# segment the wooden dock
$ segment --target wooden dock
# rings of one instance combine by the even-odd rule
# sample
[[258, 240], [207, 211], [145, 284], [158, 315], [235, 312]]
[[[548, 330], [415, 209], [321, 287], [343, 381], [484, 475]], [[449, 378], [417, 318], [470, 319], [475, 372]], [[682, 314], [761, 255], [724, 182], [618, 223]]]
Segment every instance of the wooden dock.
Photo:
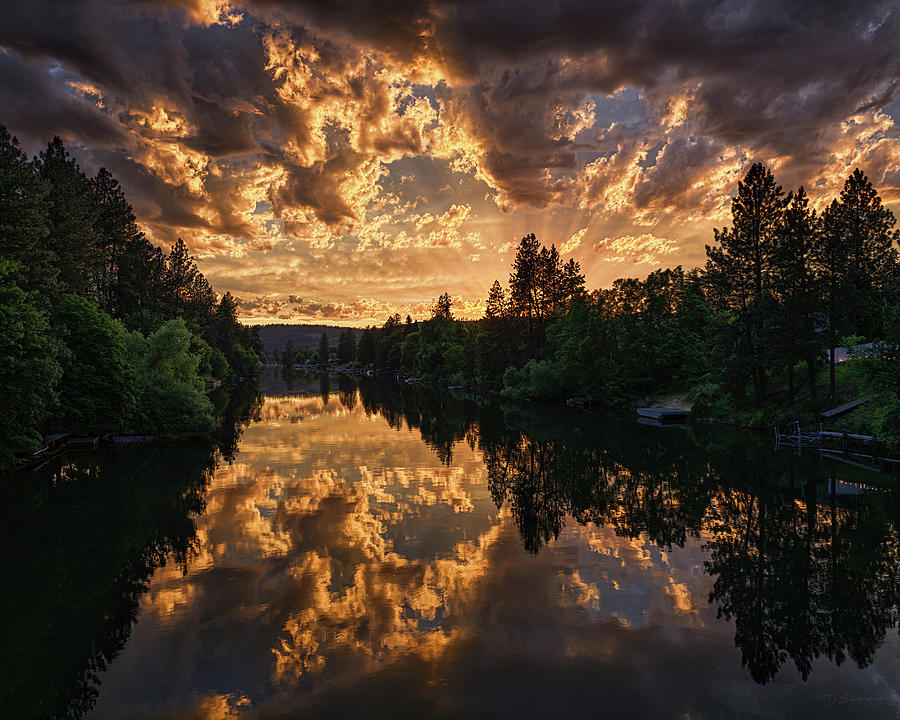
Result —
[[826, 419], [830, 419], [836, 417], [852, 410], [880, 396], [877, 393], [876, 395], [864, 397], [844, 404], [823, 412], [821, 414], [821, 418]]
[[688, 411], [673, 408], [659, 407], [645, 407], [637, 409], [638, 420], [644, 424], [667, 425], [674, 425], [683, 424], [687, 422], [689, 415]]
[[[826, 431], [821, 428], [817, 431], [801, 431], [798, 422], [794, 420], [794, 426], [791, 432], [783, 434], [775, 426], [776, 449], [783, 446], [793, 447], [799, 455], [803, 447], [813, 447], [820, 453], [826, 454], [831, 457], [842, 456], [853, 456], [870, 460], [876, 463], [900, 463], [898, 459], [880, 456], [877, 436], [844, 432]], [[839, 447], [829, 447], [828, 443], [839, 443]]]

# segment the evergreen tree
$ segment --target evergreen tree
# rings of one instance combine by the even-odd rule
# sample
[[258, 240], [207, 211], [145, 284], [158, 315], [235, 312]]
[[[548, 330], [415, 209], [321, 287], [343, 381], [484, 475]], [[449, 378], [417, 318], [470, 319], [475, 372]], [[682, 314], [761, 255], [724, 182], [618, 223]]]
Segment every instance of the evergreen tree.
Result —
[[329, 342], [327, 334], [323, 332], [320, 339], [318, 349], [318, 362], [325, 365], [329, 364], [330, 358], [330, 351]]
[[436, 299], [432, 306], [432, 319], [453, 320], [452, 310], [451, 312], [452, 301], [448, 293], [445, 292]]
[[35, 168], [20, 149], [16, 138], [12, 137], [4, 126], [0, 124], [0, 256], [14, 263], [6, 272], [14, 270], [20, 276], [19, 287], [26, 292], [39, 292], [33, 299], [38, 302], [46, 301], [48, 295], [55, 286], [57, 270], [53, 261], [55, 256], [49, 249], [47, 238], [49, 223], [47, 205], [48, 185], [37, 172]]
[[777, 236], [777, 243], [773, 255], [773, 286], [779, 302], [776, 347], [786, 360], [788, 375], [788, 401], [793, 402], [794, 386], [794, 366], [800, 358], [806, 360], [811, 406], [815, 418], [819, 416], [818, 394], [816, 378], [817, 362], [821, 345], [817, 331], [820, 304], [814, 262], [820, 236], [818, 218], [809, 205], [809, 200], [802, 185], [796, 193], [789, 193], [788, 201]]
[[171, 248], [166, 260], [166, 287], [179, 304], [184, 308], [188, 305], [198, 272], [194, 259], [190, 254], [184, 241], [179, 237]]
[[101, 305], [107, 313], [117, 317], [123, 317], [123, 276], [122, 269], [123, 257], [133, 248], [142, 244], [143, 235], [137, 225], [133, 211], [119, 183], [105, 168], [101, 168], [92, 182], [93, 191], [99, 208], [99, 214], [96, 224], [97, 248], [103, 260], [98, 279]]
[[287, 341], [284, 351], [282, 353], [282, 361], [285, 367], [288, 367], [292, 365], [296, 362], [296, 356], [297, 352], [294, 346], [293, 341], [289, 338]]
[[363, 330], [357, 348], [357, 360], [364, 365], [371, 365], [375, 362], [376, 356], [376, 335], [377, 331], [375, 328], [367, 327]]
[[503, 317], [506, 312], [506, 298], [504, 290], [500, 284], [499, 280], [495, 280], [489, 291], [484, 317], [487, 319], [494, 319]]
[[510, 310], [517, 316], [527, 319], [529, 339], [533, 342], [535, 334], [535, 327], [540, 317], [539, 296], [540, 257], [539, 252], [540, 245], [533, 233], [523, 237], [517, 250], [513, 265], [513, 271], [509, 277], [510, 299]]
[[709, 293], [719, 307], [732, 313], [735, 319], [735, 335], [726, 335], [726, 343], [735, 345], [739, 364], [734, 375], [741, 378], [745, 371], [751, 377], [757, 402], [761, 403], [765, 395], [766, 373], [764, 358], [767, 348], [766, 319], [771, 313], [771, 291], [772, 261], [785, 204], [784, 192], [769, 170], [757, 162], [748, 171], [743, 181], [738, 183], [738, 192], [732, 203], [732, 227], [713, 231], [718, 247], [706, 246], [707, 259], [705, 278]]
[[59, 137], [55, 137], [40, 154], [37, 163], [38, 171], [50, 190], [47, 196], [48, 238], [49, 246], [55, 254], [55, 263], [61, 290], [94, 300], [100, 300], [99, 293], [103, 272], [104, 260], [99, 248], [96, 226], [100, 215], [100, 209], [91, 183], [68, 152]]
[[834, 348], [839, 344], [842, 335], [871, 333], [880, 303], [880, 294], [897, 265], [897, 251], [895, 247], [898, 237], [895, 216], [883, 204], [877, 192], [864, 174], [857, 168], [846, 181], [839, 200], [834, 200], [824, 213], [822, 239], [817, 258], [818, 269], [822, 279], [827, 301], [827, 314], [830, 366], [830, 395], [834, 397], [836, 389]]
[[226, 291], [216, 306], [214, 321], [214, 336], [215, 346], [224, 350], [230, 348], [237, 340], [236, 334], [240, 326], [237, 317], [237, 304], [230, 292]]
[[339, 360], [343, 363], [348, 363], [353, 361], [356, 356], [356, 343], [355, 334], [352, 329], [347, 328], [340, 333], [337, 350]]
[[160, 248], [155, 246], [141, 233], [131, 238], [123, 247], [117, 261], [116, 287], [114, 295], [114, 304], [125, 325], [131, 329], [139, 329], [146, 335], [159, 326], [165, 318], [177, 313], [172, 297], [169, 293], [166, 283], [166, 258]]
[[527, 319], [529, 343], [533, 349], [542, 346], [544, 327], [557, 313], [564, 312], [572, 297], [584, 291], [584, 281], [578, 263], [572, 260], [563, 265], [554, 244], [549, 248], [541, 247], [534, 234], [530, 234], [522, 239], [518, 248], [509, 282], [510, 294], [508, 307], [511, 314]]

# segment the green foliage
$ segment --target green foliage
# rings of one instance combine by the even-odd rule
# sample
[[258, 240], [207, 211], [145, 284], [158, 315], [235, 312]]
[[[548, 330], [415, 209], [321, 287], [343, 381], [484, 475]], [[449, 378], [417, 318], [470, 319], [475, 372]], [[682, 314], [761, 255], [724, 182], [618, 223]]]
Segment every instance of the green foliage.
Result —
[[[578, 264], [561, 262], [555, 247], [542, 247], [533, 234], [523, 238], [517, 250], [507, 290], [496, 280], [489, 290], [483, 318], [474, 322], [453, 319], [447, 292], [439, 298], [428, 321], [405, 327], [396, 314], [380, 328], [367, 328], [356, 352], [361, 362], [440, 382], [471, 381], [507, 396], [558, 400], [571, 395], [589, 395], [606, 404], [631, 404], [670, 393], [687, 393], [698, 414], [760, 425], [795, 416], [818, 421], [821, 390], [818, 377], [831, 327], [870, 338], [876, 332], [885, 340], [877, 357], [866, 358], [866, 372], [851, 380], [848, 367], [839, 369], [848, 391], [899, 393], [900, 322], [898, 269], [893, 218], [862, 173], [853, 173], [827, 224], [815, 216], [804, 188], [785, 194], [769, 170], [757, 162], [749, 169], [732, 202], [732, 226], [715, 232], [716, 245], [707, 248], [706, 270], [660, 269], [643, 278], [620, 278], [609, 288], [585, 294]], [[831, 282], [853, 289], [839, 296], [822, 289]], [[834, 311], [837, 296], [847, 307]], [[809, 386], [798, 394], [798, 381]]]
[[13, 452], [36, 451], [40, 444], [40, 435], [37, 430], [41, 425], [48, 409], [56, 400], [56, 385], [62, 373], [57, 357], [61, 346], [51, 334], [47, 316], [33, 305], [30, 296], [16, 284], [17, 268], [11, 261], [0, 259], [0, 387], [4, 388], [3, 411], [0, 415], [0, 465], [8, 461]]
[[65, 295], [57, 303], [51, 315], [51, 322], [55, 336], [66, 346], [59, 360], [63, 370], [58, 389], [59, 397], [51, 424], [52, 428], [81, 434], [118, 430], [134, 410], [135, 403], [133, 371], [126, 346], [126, 331], [120, 322], [108, 316], [94, 302], [75, 295]]
[[[0, 356], [9, 409], [0, 425], [0, 462], [7, 462], [12, 452], [33, 451], [42, 433], [54, 430], [96, 434], [126, 427], [199, 429], [210, 426], [210, 405], [198, 388], [199, 378], [249, 377], [259, 369], [260, 337], [237, 320], [237, 302], [227, 291], [219, 300], [180, 238], [166, 255], [145, 238], [117, 180], [102, 167], [93, 179], [86, 177], [59, 138], [54, 138], [32, 163], [25, 157], [14, 138], [0, 124], [0, 317], [3, 323]], [[180, 331], [166, 321], [181, 318]], [[137, 398], [150, 409], [135, 408]], [[191, 352], [183, 350], [186, 336]]]
[[16, 139], [10, 135], [6, 128], [0, 125], [0, 256], [15, 264], [19, 287], [28, 292], [40, 292], [49, 293], [54, 290], [58, 271], [53, 262], [55, 255], [47, 241], [49, 226], [47, 203], [49, 184], [36, 172], [34, 167], [21, 150]]
[[225, 378], [230, 368], [227, 360], [221, 351], [211, 346], [201, 337], [194, 335], [191, 340], [190, 352], [198, 356], [200, 360], [198, 371], [200, 377], [205, 380], [210, 379], [216, 379], [220, 380]]
[[560, 397], [562, 388], [561, 377], [558, 369], [552, 361], [531, 359], [521, 369], [509, 368], [503, 375], [503, 389], [500, 396], [512, 398], [553, 399]]
[[129, 334], [128, 350], [135, 364], [137, 399], [134, 411], [127, 424], [134, 431], [168, 435], [207, 431], [214, 428], [213, 405], [203, 393], [199, 371], [203, 357], [191, 351], [192, 336], [182, 319], [169, 321], [145, 339], [137, 332]]
[[46, 200], [50, 247], [55, 251], [54, 263], [58, 272], [58, 280], [63, 292], [73, 293], [99, 302], [104, 259], [99, 250], [98, 234], [96, 228], [100, 215], [100, 209], [90, 182], [67, 151], [59, 137], [55, 137], [38, 157], [37, 164], [38, 172], [49, 188]]
[[[751, 167], [732, 198], [732, 226], [715, 231], [704, 271], [661, 268], [641, 278], [620, 278], [609, 287], [586, 294], [579, 265], [527, 234], [517, 249], [507, 289], [496, 280], [489, 290], [484, 317], [474, 322], [455, 319], [449, 292], [438, 296], [428, 320], [416, 323], [395, 313], [381, 327], [341, 333], [335, 353], [341, 362], [397, 371], [438, 383], [471, 383], [512, 396], [558, 399], [574, 394], [589, 394], [607, 403], [621, 404], [691, 388], [695, 401], [712, 414], [772, 418], [791, 406], [817, 419], [822, 349], [849, 335], [882, 341], [879, 353], [851, 363], [862, 370], [845, 387], [884, 394], [883, 408], [900, 393], [900, 312], [895, 220], [863, 173], [856, 170], [821, 219], [815, 215], [803, 188], [785, 195], [769, 170], [757, 162]], [[144, 238], [118, 181], [104, 168], [89, 180], [57, 137], [30, 163], [8, 132], [0, 125], [0, 312], [8, 330], [0, 343], [12, 405], [1, 439], [4, 454], [29, 447], [48, 428], [92, 432], [129, 426], [162, 432], [209, 427], [212, 411], [200, 388], [200, 378], [246, 378], [259, 370], [262, 347], [258, 332], [240, 325], [236, 297], [215, 295], [183, 240], [177, 239], [167, 254]], [[332, 349], [325, 334], [318, 349], [287, 350], [284, 360], [330, 362]], [[805, 371], [809, 399], [797, 405], [795, 376]], [[887, 428], [889, 410], [871, 410], [871, 422]], [[831, 395], [835, 399], [837, 378], [850, 370], [831, 368]]]

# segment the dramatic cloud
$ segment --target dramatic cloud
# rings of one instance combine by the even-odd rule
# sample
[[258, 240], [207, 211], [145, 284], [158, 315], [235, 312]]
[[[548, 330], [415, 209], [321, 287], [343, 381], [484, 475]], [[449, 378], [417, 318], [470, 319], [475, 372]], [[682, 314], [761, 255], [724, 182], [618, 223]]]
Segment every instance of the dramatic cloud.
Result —
[[670, 240], [647, 233], [640, 236], [624, 236], [613, 239], [607, 238], [597, 244], [597, 250], [604, 254], [604, 259], [610, 262], [619, 263], [628, 262], [634, 264], [659, 265], [661, 261], [659, 257], [669, 255], [677, 251], [677, 246]]
[[[32, 153], [58, 133], [89, 173], [105, 165], [121, 180], [147, 233], [161, 245], [183, 236], [216, 288], [242, 296], [247, 317], [328, 318], [357, 324], [375, 313], [424, 306], [445, 290], [472, 309], [495, 277], [505, 278], [514, 243], [530, 231], [580, 260], [592, 285], [604, 285], [636, 263], [635, 274], [659, 263], [699, 264], [713, 227], [729, 223], [729, 195], [751, 162], [766, 161], [786, 188], [804, 184], [818, 204], [837, 194], [845, 177], [859, 165], [895, 209], [900, 199], [900, 45], [900, 10], [895, 3], [653, 2], [597, 3], [569, 0], [528, 4], [436, 2], [303, 2], [192, 0], [7, 4], [0, 30], [0, 119]], [[303, 307], [286, 301], [291, 294], [307, 298]]]

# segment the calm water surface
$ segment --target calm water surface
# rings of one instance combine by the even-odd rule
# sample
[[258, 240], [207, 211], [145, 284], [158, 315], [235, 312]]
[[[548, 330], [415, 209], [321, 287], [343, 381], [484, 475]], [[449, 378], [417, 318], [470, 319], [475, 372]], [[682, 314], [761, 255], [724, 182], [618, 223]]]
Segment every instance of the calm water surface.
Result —
[[248, 422], [212, 445], [201, 443], [118, 449], [73, 458], [57, 478], [34, 490], [8, 488], [6, 534], [7, 627], [2, 704], [17, 717], [63, 715], [88, 718], [529, 717], [577, 713], [591, 717], [678, 718], [900, 717], [900, 646], [897, 627], [900, 500], [891, 491], [861, 492], [860, 480], [891, 487], [891, 477], [852, 467], [772, 452], [767, 438], [704, 427], [654, 429], [636, 425], [629, 416], [485, 405], [377, 385], [357, 387], [347, 380], [298, 378], [270, 371]]

